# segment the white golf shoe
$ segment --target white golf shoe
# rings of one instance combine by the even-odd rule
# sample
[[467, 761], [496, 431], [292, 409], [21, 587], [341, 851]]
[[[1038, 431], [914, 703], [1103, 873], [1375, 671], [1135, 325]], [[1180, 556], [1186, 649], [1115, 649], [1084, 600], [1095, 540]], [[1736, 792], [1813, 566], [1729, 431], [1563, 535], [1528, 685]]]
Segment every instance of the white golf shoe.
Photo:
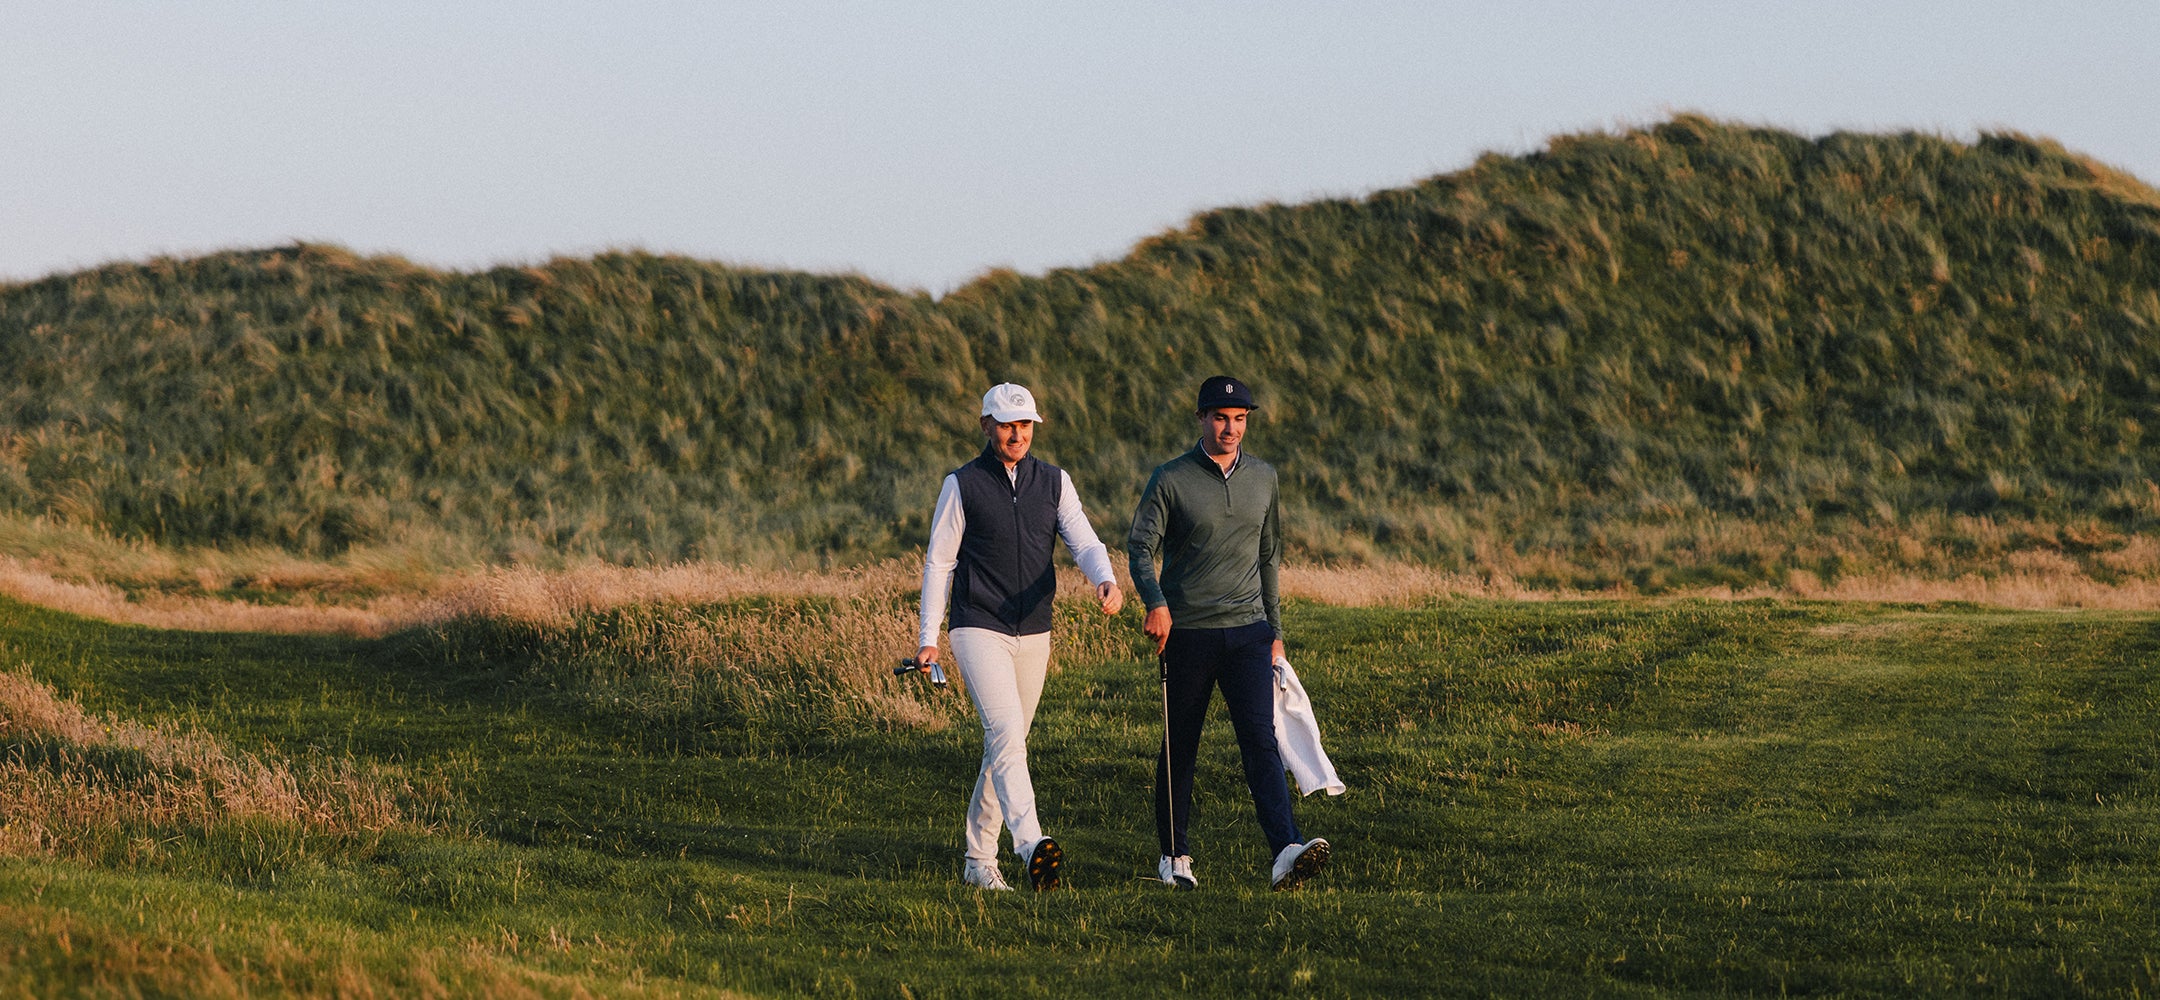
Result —
[[1197, 882], [1193, 872], [1192, 858], [1187, 854], [1174, 857], [1164, 855], [1159, 859], [1158, 870], [1159, 878], [1166, 886], [1175, 890], [1192, 890], [1197, 888]]
[[1320, 872], [1327, 862], [1330, 854], [1330, 847], [1326, 839], [1314, 838], [1302, 844], [1289, 844], [1278, 853], [1273, 866], [1272, 887], [1275, 891], [1288, 891], [1296, 888]]
[[1005, 881], [996, 863], [984, 863], [969, 859], [964, 869], [962, 880], [964, 884], [984, 890], [999, 891], [1010, 891], [1011, 887]]

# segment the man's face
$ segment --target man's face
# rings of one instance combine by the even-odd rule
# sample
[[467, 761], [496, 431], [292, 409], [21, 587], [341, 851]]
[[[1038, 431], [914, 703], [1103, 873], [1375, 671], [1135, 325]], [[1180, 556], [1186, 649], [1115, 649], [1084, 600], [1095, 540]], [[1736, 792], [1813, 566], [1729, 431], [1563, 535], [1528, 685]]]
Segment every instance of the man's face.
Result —
[[1203, 411], [1197, 416], [1202, 432], [1202, 442], [1207, 453], [1218, 456], [1233, 454], [1238, 450], [1247, 426], [1249, 410], [1237, 407], [1225, 407]]
[[1007, 465], [1014, 465], [1027, 455], [1031, 445], [1034, 421], [1020, 420], [1000, 423], [985, 415], [980, 420], [992, 451]]

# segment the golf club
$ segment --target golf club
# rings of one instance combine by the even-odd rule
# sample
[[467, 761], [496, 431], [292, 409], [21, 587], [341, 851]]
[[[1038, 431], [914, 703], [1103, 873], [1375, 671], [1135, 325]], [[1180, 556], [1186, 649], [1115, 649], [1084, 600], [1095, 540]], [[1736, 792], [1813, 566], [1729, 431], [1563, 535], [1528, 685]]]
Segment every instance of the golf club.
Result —
[[1163, 652], [1158, 652], [1158, 668], [1162, 691], [1163, 719], [1163, 755], [1164, 792], [1168, 833], [1168, 855], [1174, 859], [1177, 855], [1174, 805], [1174, 766], [1172, 758], [1169, 689], [1169, 669], [1167, 657]]
[[893, 668], [893, 673], [897, 676], [918, 671], [924, 672], [934, 686], [942, 687], [947, 685], [947, 677], [940, 664], [935, 661], [924, 663], [913, 657], [909, 657], [901, 660], [899, 665]]

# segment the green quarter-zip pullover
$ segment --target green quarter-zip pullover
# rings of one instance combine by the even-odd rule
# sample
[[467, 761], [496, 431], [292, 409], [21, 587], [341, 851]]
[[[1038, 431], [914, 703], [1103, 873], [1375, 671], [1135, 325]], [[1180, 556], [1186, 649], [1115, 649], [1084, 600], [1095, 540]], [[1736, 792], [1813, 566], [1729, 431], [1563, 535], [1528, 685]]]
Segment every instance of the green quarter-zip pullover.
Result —
[[[1127, 545], [1130, 575], [1148, 610], [1168, 605], [1174, 628], [1231, 628], [1266, 620], [1281, 637], [1279, 582], [1281, 543], [1276, 469], [1242, 451], [1227, 475], [1198, 445], [1154, 470], [1133, 517]], [[1154, 563], [1159, 552], [1164, 560], [1159, 583]]]

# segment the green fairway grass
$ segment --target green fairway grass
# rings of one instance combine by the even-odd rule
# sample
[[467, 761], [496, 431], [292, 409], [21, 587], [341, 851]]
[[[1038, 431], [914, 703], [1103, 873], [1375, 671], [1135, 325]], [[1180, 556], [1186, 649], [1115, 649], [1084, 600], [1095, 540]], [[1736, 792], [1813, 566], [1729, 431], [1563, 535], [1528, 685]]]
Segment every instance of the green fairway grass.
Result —
[[[2151, 996], [2160, 985], [2160, 616], [2119, 612], [2014, 612], [1946, 605], [1443, 601], [1408, 610], [1289, 605], [1290, 646], [1349, 794], [1300, 799], [1300, 824], [1336, 844], [1332, 867], [1299, 893], [1267, 892], [1267, 859], [1219, 708], [1204, 741], [1192, 834], [1200, 891], [1173, 895], [1151, 880], [1155, 852], [1146, 808], [1160, 716], [1155, 675], [1131, 614], [1108, 624], [1067, 617], [1071, 640], [1046, 693], [1029, 755], [1047, 830], [1068, 850], [1069, 892], [984, 894], [958, 884], [961, 823], [981, 741], [960, 690], [929, 691], [866, 654], [845, 665], [925, 711], [882, 715], [849, 689], [768, 678], [769, 699], [730, 696], [727, 664], [698, 667], [666, 698], [628, 680], [667, 667], [605, 637], [605, 615], [560, 628], [587, 637], [576, 655], [549, 655], [550, 634], [456, 623], [380, 640], [165, 632], [103, 624], [0, 599], [0, 669], [22, 670], [101, 717], [193, 729], [266, 761], [350, 760], [398, 791], [404, 820], [381, 830], [322, 829], [270, 819], [136, 825], [74, 850], [0, 858], [0, 995], [860, 995], [864, 996], [1921, 994]], [[680, 611], [714, 620], [831, 613], [832, 602], [780, 598]], [[1, 717], [0, 750], [33, 767], [65, 756]]]

